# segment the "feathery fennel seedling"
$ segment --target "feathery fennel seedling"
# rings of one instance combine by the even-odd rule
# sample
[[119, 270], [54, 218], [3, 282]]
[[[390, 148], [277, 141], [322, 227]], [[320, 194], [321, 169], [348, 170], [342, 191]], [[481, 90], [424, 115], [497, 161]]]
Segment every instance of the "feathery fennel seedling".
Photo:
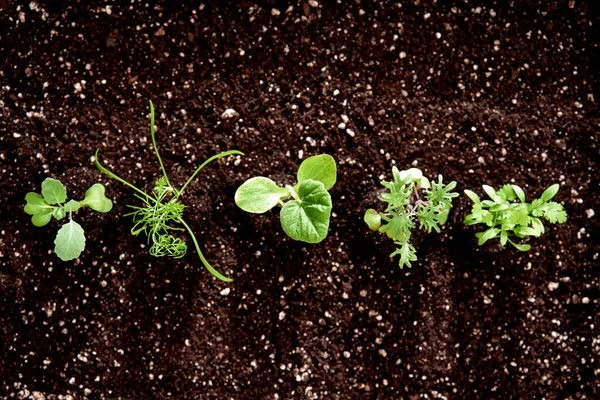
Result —
[[52, 217], [59, 221], [68, 215], [69, 221], [60, 228], [56, 235], [54, 251], [61, 260], [68, 261], [78, 258], [85, 247], [85, 236], [83, 227], [72, 219], [72, 214], [84, 207], [88, 207], [96, 211], [106, 213], [112, 209], [112, 202], [105, 195], [105, 187], [99, 183], [92, 185], [86, 192], [83, 201], [67, 200], [66, 188], [60, 181], [53, 178], [46, 178], [42, 183], [41, 195], [34, 192], [27, 193], [25, 197], [26, 203], [23, 210], [32, 217], [32, 223], [36, 226], [40, 227], [49, 223]]
[[[170, 182], [156, 144], [154, 126], [154, 106], [150, 100], [150, 127], [152, 143], [162, 174], [157, 180], [151, 193], [145, 192], [112, 172], [100, 164], [98, 157], [98, 150], [96, 150], [95, 164], [101, 172], [122, 183], [135, 191], [135, 197], [142, 201], [143, 206], [127, 206], [134, 211], [124, 215], [133, 217], [134, 225], [131, 232], [134, 236], [144, 232], [148, 239], [148, 243], [152, 243], [149, 251], [152, 256], [168, 256], [176, 258], [182, 258], [187, 253], [187, 244], [181, 239], [171, 234], [177, 231], [186, 230], [190, 235], [202, 264], [216, 277], [226, 282], [230, 282], [233, 280], [221, 274], [210, 265], [202, 253], [195, 235], [190, 227], [183, 218], [183, 212], [186, 206], [180, 202], [180, 198], [189, 184], [204, 167], [210, 162], [220, 158], [232, 155], [244, 155], [239, 150], [231, 150], [219, 153], [209, 158], [198, 167], [180, 189], [174, 188]], [[184, 229], [173, 225], [171, 224], [180, 224]]]
[[280, 218], [281, 226], [286, 234], [294, 240], [310, 243], [317, 243], [321, 241], [327, 236], [332, 206], [331, 196], [328, 191], [334, 186], [337, 178], [336, 163], [331, 155], [323, 154], [310, 157], [303, 161], [299, 167], [297, 174], [298, 183], [294, 186], [279, 187], [272, 179], [261, 176], [250, 178], [239, 187], [235, 194], [235, 203], [245, 212], [263, 214], [277, 205], [281, 205]]
[[502, 247], [508, 242], [521, 251], [528, 251], [532, 247], [528, 244], [515, 243], [514, 238], [522, 239], [528, 236], [540, 237], [545, 231], [541, 218], [545, 219], [551, 223], [564, 223], [567, 219], [567, 215], [560, 203], [550, 201], [559, 190], [559, 184], [552, 185], [543, 192], [540, 198], [535, 200], [531, 203], [527, 203], [524, 191], [518, 185], [506, 184], [499, 191], [487, 185], [483, 185], [483, 189], [491, 200], [481, 200], [479, 196], [472, 191], [465, 189], [465, 193], [473, 202], [471, 213], [467, 215], [464, 221], [466, 225], [483, 224], [488, 226], [487, 230], [474, 234], [478, 239], [478, 244], [482, 245], [490, 239], [499, 238]]
[[384, 233], [393, 240], [398, 248], [390, 254], [390, 259], [399, 254], [400, 258], [399, 263], [400, 268], [406, 266], [410, 267], [412, 261], [417, 261], [416, 250], [410, 242], [411, 230], [416, 227], [415, 218], [419, 225], [419, 229], [425, 229], [429, 234], [432, 229], [439, 233], [441, 225], [445, 223], [452, 205], [452, 198], [457, 197], [457, 193], [451, 192], [456, 186], [456, 181], [444, 185], [440, 174], [436, 183], [423, 176], [422, 171], [416, 168], [400, 171], [394, 165], [392, 172], [394, 180], [390, 182], [382, 181], [381, 183], [388, 191], [381, 194], [379, 198], [388, 205], [383, 213], [372, 209], [365, 211], [364, 220], [372, 230]]

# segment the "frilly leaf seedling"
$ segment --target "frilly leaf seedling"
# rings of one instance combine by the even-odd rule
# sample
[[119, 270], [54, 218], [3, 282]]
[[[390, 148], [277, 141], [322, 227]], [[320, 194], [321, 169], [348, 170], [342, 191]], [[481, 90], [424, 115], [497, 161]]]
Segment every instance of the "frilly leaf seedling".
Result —
[[55, 252], [62, 261], [69, 261], [78, 257], [84, 249], [86, 240], [83, 228], [71, 216], [81, 208], [86, 206], [96, 211], [106, 213], [112, 209], [112, 201], [105, 197], [105, 189], [102, 184], [96, 183], [86, 191], [85, 198], [81, 201], [71, 200], [67, 202], [67, 190], [61, 182], [53, 178], [46, 178], [42, 183], [42, 190], [41, 195], [34, 192], [27, 193], [25, 197], [26, 203], [23, 210], [32, 217], [32, 223], [36, 226], [40, 227], [48, 224], [53, 217], [59, 221], [68, 215], [69, 221], [60, 228], [55, 239]]
[[420, 229], [425, 229], [428, 233], [434, 230], [439, 233], [441, 225], [445, 223], [452, 205], [452, 198], [459, 195], [451, 191], [456, 187], [456, 181], [444, 185], [440, 174], [437, 181], [431, 181], [423, 175], [422, 171], [416, 168], [400, 171], [395, 166], [392, 168], [393, 182], [380, 182], [388, 191], [381, 194], [380, 199], [388, 204], [383, 213], [372, 209], [365, 210], [364, 219], [370, 229], [384, 233], [393, 240], [398, 248], [390, 254], [390, 258], [400, 255], [399, 265], [401, 269], [405, 266], [410, 267], [412, 262], [417, 260], [416, 250], [410, 242], [411, 233], [418, 221]]
[[[216, 277], [226, 282], [230, 282], [233, 280], [223, 275], [211, 266], [202, 253], [197, 239], [192, 230], [183, 218], [185, 205], [180, 202], [180, 198], [189, 184], [206, 165], [214, 160], [232, 155], [244, 155], [239, 150], [231, 150], [219, 153], [209, 158], [200, 165], [192, 174], [180, 189], [176, 189], [170, 182], [156, 143], [154, 125], [154, 106], [150, 100], [150, 129], [152, 143], [162, 174], [157, 180], [151, 193], [143, 191], [106, 168], [100, 163], [97, 149], [95, 156], [95, 164], [101, 172], [118, 181], [135, 191], [135, 196], [142, 202], [144, 206], [128, 206], [132, 211], [124, 216], [132, 216], [134, 223], [131, 233], [135, 235], [142, 233], [146, 235], [148, 241], [151, 245], [149, 251], [152, 256], [167, 256], [177, 258], [183, 257], [187, 251], [187, 244], [180, 238], [172, 235], [176, 231], [186, 230], [190, 235], [202, 264]], [[183, 228], [172, 225], [179, 223]]]

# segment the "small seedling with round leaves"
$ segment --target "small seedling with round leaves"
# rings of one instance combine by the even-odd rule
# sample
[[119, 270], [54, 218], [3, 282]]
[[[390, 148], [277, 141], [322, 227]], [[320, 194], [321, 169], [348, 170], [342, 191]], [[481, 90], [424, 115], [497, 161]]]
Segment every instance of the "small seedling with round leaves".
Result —
[[499, 191], [487, 185], [483, 185], [483, 189], [491, 200], [481, 200], [477, 194], [469, 190], [465, 190], [465, 194], [474, 202], [471, 212], [464, 220], [466, 225], [483, 224], [489, 226], [487, 230], [474, 234], [478, 239], [478, 244], [482, 245], [491, 239], [499, 238], [502, 247], [508, 242], [521, 251], [530, 251], [531, 245], [524, 243], [516, 243], [514, 238], [521, 239], [529, 236], [538, 237], [544, 233], [545, 229], [541, 217], [551, 223], [564, 223], [567, 219], [567, 215], [560, 203], [550, 201], [557, 193], [559, 189], [559, 184], [552, 185], [543, 192], [540, 198], [535, 200], [531, 203], [527, 203], [524, 191], [518, 185], [506, 184]]
[[235, 204], [246, 212], [261, 214], [266, 212], [278, 205], [282, 207], [280, 211], [280, 223], [285, 233], [294, 240], [310, 243], [319, 243], [327, 236], [332, 206], [331, 196], [328, 191], [334, 186], [337, 178], [336, 162], [330, 155], [322, 154], [307, 158], [301, 164], [297, 173], [297, 185], [281, 187], [270, 179], [262, 176], [250, 178], [239, 187], [235, 194]]
[[419, 222], [419, 229], [425, 229], [429, 234], [432, 229], [439, 233], [441, 225], [445, 223], [452, 205], [452, 198], [457, 197], [457, 193], [451, 192], [456, 186], [456, 182], [442, 184], [442, 175], [438, 175], [438, 182], [430, 180], [424, 176], [421, 170], [416, 168], [400, 171], [394, 165], [392, 172], [394, 180], [390, 182], [382, 181], [381, 183], [388, 191], [381, 194], [379, 198], [388, 205], [383, 213], [369, 208], [364, 215], [364, 220], [371, 230], [378, 231], [384, 233], [393, 240], [398, 248], [389, 257], [400, 256], [399, 265], [401, 269], [405, 266], [411, 267], [411, 262], [417, 260], [416, 250], [410, 242], [411, 232], [416, 225], [415, 220]]
[[85, 248], [85, 236], [84, 231], [80, 224], [73, 220], [73, 213], [84, 207], [88, 207], [96, 211], [106, 213], [112, 209], [112, 201], [105, 197], [105, 187], [99, 183], [94, 184], [86, 191], [84, 199], [80, 201], [71, 200], [67, 201], [67, 194], [65, 186], [59, 181], [53, 178], [46, 178], [42, 183], [41, 195], [31, 191], [25, 196], [26, 204], [23, 211], [32, 216], [32, 223], [36, 226], [40, 227], [49, 223], [52, 217], [59, 221], [68, 216], [69, 221], [60, 228], [55, 239], [55, 252], [62, 261], [69, 261], [78, 257]]
[[[149, 251], [152, 256], [168, 256], [181, 259], [187, 252], [187, 244], [180, 238], [173, 235], [174, 231], [181, 231], [185, 229], [190, 235], [202, 264], [216, 277], [226, 282], [232, 282], [231, 278], [224, 276], [211, 266], [202, 253], [195, 235], [190, 227], [183, 218], [183, 212], [186, 206], [180, 202], [180, 198], [187, 187], [200, 171], [209, 163], [217, 159], [232, 155], [244, 155], [239, 150], [232, 150], [219, 153], [209, 158], [198, 167], [180, 189], [176, 189], [171, 185], [156, 143], [154, 125], [154, 106], [150, 100], [150, 122], [151, 140], [162, 174], [157, 180], [151, 193], [143, 191], [106, 168], [99, 162], [97, 149], [95, 156], [95, 164], [100, 171], [132, 189], [136, 192], [135, 196], [142, 201], [143, 206], [127, 206], [134, 211], [124, 215], [133, 217], [134, 223], [131, 233], [135, 235], [142, 233], [146, 235], [151, 246]], [[185, 228], [173, 226], [173, 224], [179, 224]]]

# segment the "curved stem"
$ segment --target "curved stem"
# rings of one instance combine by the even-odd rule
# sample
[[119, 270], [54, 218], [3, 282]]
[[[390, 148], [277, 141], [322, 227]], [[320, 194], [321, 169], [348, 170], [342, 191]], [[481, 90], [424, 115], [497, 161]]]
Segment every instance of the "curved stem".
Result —
[[228, 151], [222, 152], [212, 156], [202, 163], [194, 172], [178, 192], [176, 197], [179, 197], [183, 193], [185, 189], [189, 184], [195, 177], [203, 167], [204, 167], [209, 163], [219, 158], [225, 157], [231, 155], [243, 155], [245, 154], [238, 150], [230, 150]]
[[161, 158], [159, 152], [156, 142], [155, 135], [154, 124], [155, 118], [153, 102], [150, 100], [150, 114], [151, 112], [150, 118], [151, 140], [159, 163], [161, 168], [162, 173], [166, 180], [169, 187], [172, 187], [169, 180]]
[[98, 169], [103, 173], [116, 180], [127, 186], [141, 194], [146, 200], [151, 197], [145, 192], [121, 178], [100, 164], [98, 157], [99, 148], [97, 149], [95, 155], [95, 164]]
[[181, 217], [176, 220], [181, 223], [187, 230], [191, 237], [193, 241], [198, 254], [201, 261], [208, 270], [216, 277], [223, 281], [228, 282], [232, 282], [232, 279], [224, 276], [214, 269], [208, 262], [203, 255], [200, 249], [199, 245], [193, 232], [187, 224]]

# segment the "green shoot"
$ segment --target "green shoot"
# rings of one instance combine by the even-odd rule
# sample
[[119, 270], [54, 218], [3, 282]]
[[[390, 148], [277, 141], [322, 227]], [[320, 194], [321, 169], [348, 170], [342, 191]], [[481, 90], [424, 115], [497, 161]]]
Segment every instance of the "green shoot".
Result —
[[451, 192], [456, 186], [456, 181], [444, 185], [440, 174], [436, 183], [423, 176], [422, 171], [416, 168], [400, 171], [395, 166], [392, 168], [393, 182], [380, 182], [388, 191], [381, 194], [380, 199], [388, 204], [383, 212], [378, 212], [373, 209], [369, 209], [365, 212], [364, 219], [370, 229], [384, 233], [393, 240], [397, 248], [389, 257], [393, 258], [396, 254], [400, 256], [399, 265], [401, 269], [405, 266], [411, 267], [411, 262], [417, 261], [416, 250], [410, 242], [411, 233], [418, 221], [419, 229], [424, 229], [429, 233], [433, 230], [440, 233], [440, 226], [446, 222], [452, 203], [452, 198], [457, 197], [457, 193]]
[[277, 205], [281, 205], [280, 218], [281, 226], [285, 233], [292, 239], [309, 243], [318, 243], [327, 237], [332, 206], [331, 196], [328, 191], [334, 186], [337, 178], [336, 161], [329, 155], [323, 154], [310, 157], [303, 161], [298, 169], [297, 176], [298, 183], [294, 186], [281, 187], [267, 177], [254, 177], [249, 179], [238, 188], [235, 194], [235, 203], [245, 212], [261, 214], [268, 211]]
[[[128, 206], [132, 211], [124, 216], [131, 216], [134, 222], [131, 232], [134, 236], [143, 233], [146, 237], [150, 245], [149, 253], [156, 257], [167, 256], [177, 258], [183, 257], [187, 252], [187, 244], [180, 238], [173, 235], [177, 231], [187, 231], [191, 237], [197, 252], [202, 263], [212, 275], [226, 282], [232, 282], [231, 278], [224, 276], [211, 266], [202, 253], [197, 240], [192, 230], [183, 218], [185, 205], [180, 202], [180, 198], [189, 184], [206, 165], [214, 160], [232, 155], [243, 155], [241, 151], [235, 150], [225, 151], [210, 157], [197, 168], [180, 189], [176, 189], [171, 185], [156, 143], [154, 125], [154, 106], [150, 100], [150, 125], [151, 139], [162, 174], [157, 180], [151, 193], [146, 192], [138, 188], [101, 165], [98, 156], [98, 149], [95, 154], [95, 165], [103, 173], [127, 186], [135, 191], [135, 196], [144, 204], [140, 206]], [[180, 224], [183, 228], [177, 226], [172, 224]]]
[[82, 201], [67, 200], [67, 194], [66, 189], [60, 181], [52, 178], [46, 178], [42, 183], [42, 190], [41, 195], [31, 191], [25, 196], [26, 204], [23, 211], [32, 216], [32, 223], [36, 226], [40, 227], [49, 223], [52, 217], [59, 220], [68, 215], [69, 221], [60, 228], [55, 239], [55, 252], [62, 261], [69, 261], [78, 257], [85, 248], [85, 235], [83, 229], [71, 216], [81, 208], [86, 206], [96, 211], [106, 213], [112, 209], [112, 202], [105, 197], [105, 189], [102, 184], [96, 183], [87, 190]]
[[483, 185], [483, 189], [491, 200], [481, 200], [479, 196], [470, 190], [465, 190], [465, 194], [474, 202], [471, 212], [464, 220], [466, 225], [483, 224], [489, 226], [487, 230], [474, 234], [478, 239], [478, 244], [482, 245], [490, 239], [499, 238], [502, 247], [508, 242], [521, 251], [528, 251], [532, 247], [528, 244], [516, 243], [515, 238], [521, 239], [531, 236], [538, 237], [545, 232], [541, 217], [551, 223], [564, 223], [567, 219], [567, 215], [560, 203], [549, 201], [555, 196], [559, 189], [559, 184], [555, 184], [546, 189], [540, 198], [535, 200], [531, 203], [527, 203], [524, 191], [517, 185], [507, 184], [497, 191], [488, 185]]

